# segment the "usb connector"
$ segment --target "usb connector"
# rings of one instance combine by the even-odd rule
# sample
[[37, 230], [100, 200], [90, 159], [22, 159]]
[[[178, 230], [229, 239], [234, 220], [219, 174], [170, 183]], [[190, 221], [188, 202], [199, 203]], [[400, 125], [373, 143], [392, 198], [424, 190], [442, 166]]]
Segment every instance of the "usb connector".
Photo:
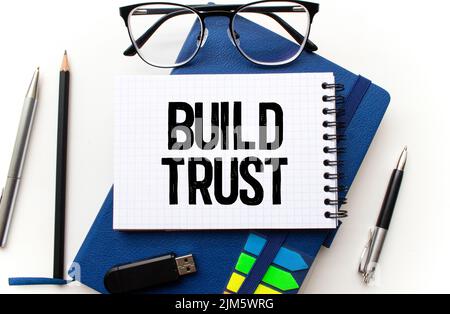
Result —
[[192, 274], [197, 272], [195, 261], [193, 255], [187, 255], [187, 256], [176, 258], [176, 263], [178, 268], [178, 272], [180, 276], [184, 276]]
[[144, 291], [154, 287], [178, 281], [180, 277], [196, 273], [197, 269], [193, 255], [189, 255], [177, 258], [173, 253], [168, 255], [159, 257], [133, 263], [112, 268], [106, 275], [104, 279], [104, 283], [107, 290], [113, 294], [120, 294]]

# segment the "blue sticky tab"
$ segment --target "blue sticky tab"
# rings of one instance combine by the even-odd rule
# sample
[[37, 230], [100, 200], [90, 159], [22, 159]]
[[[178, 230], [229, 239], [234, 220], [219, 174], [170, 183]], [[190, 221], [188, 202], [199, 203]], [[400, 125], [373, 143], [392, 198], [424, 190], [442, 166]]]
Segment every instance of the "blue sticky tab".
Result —
[[300, 254], [291, 250], [284, 248], [282, 248], [277, 256], [274, 261], [274, 265], [275, 264], [284, 268], [292, 272], [295, 272], [309, 269], [308, 265]]
[[263, 238], [253, 234], [252, 233], [249, 237], [245, 247], [245, 251], [253, 255], [258, 256], [260, 255], [267, 243], [267, 240]]
[[44, 285], [48, 285], [61, 286], [66, 285], [72, 281], [60, 280], [61, 279], [42, 278], [10, 278], [9, 281], [9, 285], [12, 286], [27, 286]]

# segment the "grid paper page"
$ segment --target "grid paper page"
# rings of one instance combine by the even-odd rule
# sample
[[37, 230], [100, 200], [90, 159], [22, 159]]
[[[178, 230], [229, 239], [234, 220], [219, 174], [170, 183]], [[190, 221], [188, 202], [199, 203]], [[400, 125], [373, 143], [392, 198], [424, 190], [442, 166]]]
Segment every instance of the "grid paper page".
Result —
[[[327, 212], [336, 213], [337, 207], [325, 205], [325, 199], [337, 199], [335, 194], [325, 192], [324, 186], [336, 186], [337, 182], [328, 180], [324, 177], [324, 173], [336, 173], [337, 169], [324, 166], [324, 160], [336, 160], [337, 156], [324, 153], [324, 146], [337, 147], [334, 141], [325, 141], [324, 134], [335, 134], [335, 130], [323, 126], [324, 121], [331, 121], [336, 117], [323, 115], [324, 108], [334, 109], [335, 104], [323, 102], [323, 95], [333, 96], [334, 90], [323, 90], [322, 83], [334, 84], [334, 75], [330, 73], [310, 74], [154, 76], [121, 76], [116, 79], [114, 166], [115, 187], [114, 208], [114, 230], [198, 230], [269, 229], [336, 229], [336, 220], [325, 218]], [[271, 150], [261, 148], [261, 130], [267, 130], [267, 143], [276, 142], [277, 127], [275, 110], [267, 110], [267, 128], [260, 128], [261, 104], [276, 104], [281, 108], [282, 126], [277, 129], [283, 133], [281, 146]], [[181, 130], [171, 133], [169, 125], [169, 107], [173, 107], [175, 103], [184, 103], [187, 111], [176, 111], [175, 122], [182, 124], [188, 120], [188, 115], [203, 114], [203, 121], [197, 118]], [[242, 141], [254, 142], [249, 149], [235, 150], [235, 118], [239, 116], [239, 111], [234, 108], [241, 102], [241, 127]], [[228, 149], [223, 149], [223, 132], [217, 132], [218, 143], [205, 148], [195, 140], [203, 126], [203, 141], [207, 143], [213, 140], [212, 131], [218, 131], [227, 124]], [[179, 142], [189, 141], [191, 129], [193, 134], [193, 146], [187, 145], [184, 150], [171, 149], [170, 134]], [[162, 160], [178, 162], [175, 166], [171, 167]], [[196, 103], [203, 103], [203, 110], [196, 110]], [[222, 103], [229, 103], [229, 111], [222, 107]], [[216, 124], [212, 123], [212, 116], [218, 117]], [[277, 161], [286, 159], [286, 165]], [[201, 165], [194, 162], [205, 161]]]

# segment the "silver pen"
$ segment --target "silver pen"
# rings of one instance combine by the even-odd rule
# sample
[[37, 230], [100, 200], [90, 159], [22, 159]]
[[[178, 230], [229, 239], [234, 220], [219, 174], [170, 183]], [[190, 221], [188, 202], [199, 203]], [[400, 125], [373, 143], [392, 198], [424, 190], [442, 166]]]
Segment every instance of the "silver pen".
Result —
[[369, 241], [362, 254], [359, 268], [359, 272], [363, 277], [365, 283], [368, 284], [373, 280], [379, 261], [381, 254], [394, 212], [397, 200], [400, 190], [407, 161], [408, 151], [406, 147], [402, 153], [396, 168], [393, 172], [383, 204], [381, 212], [375, 230], [370, 232]]
[[37, 103], [38, 93], [39, 67], [35, 72], [25, 98], [24, 104], [17, 135], [9, 170], [6, 184], [0, 199], [0, 247], [4, 248], [6, 245], [10, 226], [22, 176], [23, 168], [26, 157], [29, 141], [34, 119]]

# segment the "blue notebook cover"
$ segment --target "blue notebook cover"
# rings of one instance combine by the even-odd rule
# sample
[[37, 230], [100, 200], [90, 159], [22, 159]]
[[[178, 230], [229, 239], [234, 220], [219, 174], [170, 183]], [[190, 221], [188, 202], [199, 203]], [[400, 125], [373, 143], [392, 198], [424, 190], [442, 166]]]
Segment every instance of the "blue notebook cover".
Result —
[[[293, 294], [297, 293], [321, 247], [330, 245], [335, 234], [334, 230], [262, 231], [251, 232], [245, 231], [165, 232], [131, 233], [114, 232], [112, 228], [113, 214], [113, 195], [113, 188], [109, 193], [99, 213], [74, 262], [75, 268], [80, 270], [79, 281], [101, 293], [107, 293], [103, 281], [104, 277], [108, 270], [115, 266], [164, 255], [172, 252], [179, 256], [194, 254], [199, 273], [182, 278], [176, 283], [153, 289], [148, 293], [163, 294], [202, 294], [206, 293], [221, 294], [225, 292], [232, 293], [276, 293]], [[304, 53], [299, 60], [289, 65], [275, 68], [259, 67], [244, 59], [232, 45], [227, 35], [228, 19], [220, 17], [214, 17], [207, 20], [209, 39], [195, 60], [187, 66], [174, 71], [173, 75], [186, 74], [207, 74], [333, 72], [337, 82], [345, 85], [346, 89], [342, 94], [347, 97], [347, 113], [345, 119], [348, 125], [345, 131], [347, 152], [344, 156], [345, 164], [340, 170], [346, 174], [339, 184], [350, 187], [359, 169], [390, 102], [389, 94], [381, 88], [314, 53]], [[270, 41], [285, 45], [287, 50], [292, 43], [265, 29], [253, 24], [247, 24], [256, 33], [263, 34]], [[186, 47], [196, 40], [195, 35], [191, 34], [186, 43]]]

